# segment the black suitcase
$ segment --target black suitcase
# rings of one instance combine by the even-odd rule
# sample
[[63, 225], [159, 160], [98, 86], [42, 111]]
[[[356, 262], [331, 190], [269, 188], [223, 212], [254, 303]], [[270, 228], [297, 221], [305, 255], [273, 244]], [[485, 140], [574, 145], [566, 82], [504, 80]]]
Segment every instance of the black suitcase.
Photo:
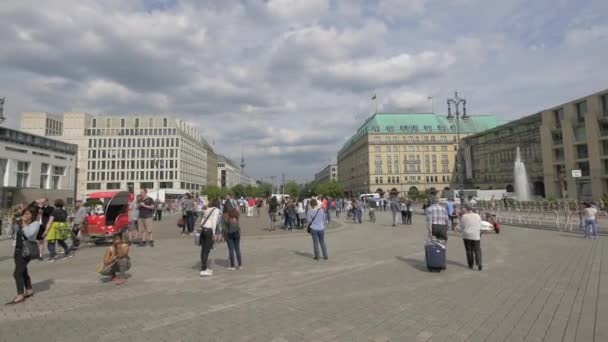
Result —
[[425, 244], [425, 258], [427, 267], [429, 271], [434, 272], [439, 272], [442, 270], [446, 269], [446, 248], [444, 244], [438, 241], [434, 240], [428, 240]]

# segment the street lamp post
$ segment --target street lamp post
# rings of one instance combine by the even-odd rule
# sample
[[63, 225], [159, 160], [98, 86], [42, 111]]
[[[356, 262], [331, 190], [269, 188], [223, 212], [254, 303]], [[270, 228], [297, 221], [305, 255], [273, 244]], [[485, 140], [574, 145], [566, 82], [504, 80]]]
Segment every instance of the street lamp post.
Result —
[[5, 98], [0, 98], [0, 124], [4, 122], [5, 120], [4, 116], [3, 115], [3, 109], [5, 101]]
[[[461, 204], [465, 203], [464, 202], [464, 178], [462, 172], [462, 155], [460, 147], [460, 121], [465, 120], [469, 118], [466, 112], [466, 99], [460, 98], [457, 92], [455, 92], [455, 98], [447, 99], [448, 113], [448, 120], [456, 120], [457, 140], [457, 174], [459, 185], [459, 196]], [[452, 115], [452, 105], [455, 109], [455, 115]], [[460, 109], [461, 104], [462, 106], [462, 114], [461, 116]]]

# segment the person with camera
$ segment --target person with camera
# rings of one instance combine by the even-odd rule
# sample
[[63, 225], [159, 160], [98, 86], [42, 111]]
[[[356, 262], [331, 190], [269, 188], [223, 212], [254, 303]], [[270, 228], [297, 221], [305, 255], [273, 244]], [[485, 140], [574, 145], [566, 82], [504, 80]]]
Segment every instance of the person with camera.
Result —
[[14, 299], [5, 305], [13, 305], [25, 301], [25, 299], [34, 295], [32, 285], [27, 266], [31, 260], [38, 257], [39, 250], [37, 247], [37, 235], [40, 229], [40, 224], [37, 219], [39, 208], [32, 205], [22, 211], [20, 226], [16, 233], [16, 242], [14, 252], [15, 269], [13, 275], [16, 281], [17, 295]]

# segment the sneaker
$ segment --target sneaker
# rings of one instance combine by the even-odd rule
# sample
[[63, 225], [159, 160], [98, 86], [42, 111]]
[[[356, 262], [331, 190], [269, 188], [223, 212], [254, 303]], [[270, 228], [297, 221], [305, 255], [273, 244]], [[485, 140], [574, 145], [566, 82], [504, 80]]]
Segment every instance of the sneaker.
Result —
[[234, 267], [228, 267], [227, 270], [232, 271], [236, 270], [236, 268]]
[[56, 258], [54, 257], [49, 257], [47, 261], [47, 262], [51, 263], [56, 261]]
[[212, 271], [211, 273], [209, 269], [208, 270], [202, 271], [200, 271], [199, 275], [202, 277], [207, 276], [211, 276], [213, 275]]
[[243, 266], [239, 266], [235, 268], [240, 271], [241, 270], [243, 270]]
[[483, 268], [480, 264], [478, 267], [479, 272], [480, 270], [481, 272]]
[[67, 259], [74, 257], [74, 253], [70, 253], [72, 252], [69, 253], [64, 255], [64, 258]]

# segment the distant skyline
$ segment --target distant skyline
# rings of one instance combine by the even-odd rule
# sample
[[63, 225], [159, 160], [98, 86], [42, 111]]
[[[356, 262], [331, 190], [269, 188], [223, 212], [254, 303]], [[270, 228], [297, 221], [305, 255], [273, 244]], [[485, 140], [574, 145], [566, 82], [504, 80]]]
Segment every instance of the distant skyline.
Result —
[[287, 179], [308, 180], [330, 162], [335, 162], [337, 150], [376, 109], [371, 97], [377, 94], [379, 112], [432, 111], [446, 115], [445, 100], [457, 90], [466, 100], [469, 114], [489, 114], [505, 119], [513, 119], [608, 88], [605, 57], [608, 53], [608, 0], [485, 1], [481, 0], [235, 0], [213, 1], [177, 0], [80, 0], [46, 1], [0, 1], [0, 97], [6, 97], [4, 126], [18, 127], [21, 111], [45, 111], [59, 114], [70, 111], [106, 114], [172, 115], [194, 123], [218, 152], [238, 162], [244, 153], [247, 173], [260, 180], [285, 173]]

